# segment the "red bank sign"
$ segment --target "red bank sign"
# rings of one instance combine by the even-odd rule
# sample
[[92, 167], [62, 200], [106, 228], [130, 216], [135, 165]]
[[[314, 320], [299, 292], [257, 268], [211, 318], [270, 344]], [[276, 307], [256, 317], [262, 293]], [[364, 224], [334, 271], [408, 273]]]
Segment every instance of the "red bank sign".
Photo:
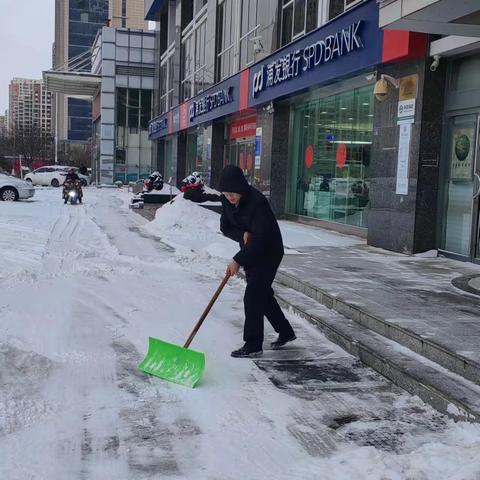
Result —
[[235, 139], [247, 137], [254, 137], [256, 134], [256, 116], [252, 116], [231, 123], [229, 129], [229, 139]]

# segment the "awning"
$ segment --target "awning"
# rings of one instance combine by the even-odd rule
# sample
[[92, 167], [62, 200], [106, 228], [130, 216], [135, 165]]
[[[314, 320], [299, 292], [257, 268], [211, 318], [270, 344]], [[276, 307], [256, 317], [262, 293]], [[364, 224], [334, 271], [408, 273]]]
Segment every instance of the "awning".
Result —
[[380, 13], [379, 24], [381, 28], [445, 35], [450, 35], [474, 37], [480, 37], [480, 4], [479, 0], [393, 0], [380, 0]]
[[43, 78], [45, 82], [46, 88], [49, 91], [63, 94], [70, 97], [74, 97], [84, 99], [91, 99], [96, 95], [100, 88], [101, 82], [101, 76], [89, 73], [90, 72], [68, 72], [46, 71], [43, 74]]

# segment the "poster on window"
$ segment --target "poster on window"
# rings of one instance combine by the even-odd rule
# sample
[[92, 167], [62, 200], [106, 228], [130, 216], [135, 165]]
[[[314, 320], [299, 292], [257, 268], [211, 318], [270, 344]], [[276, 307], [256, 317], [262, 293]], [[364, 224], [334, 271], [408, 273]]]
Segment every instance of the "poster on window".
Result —
[[472, 176], [472, 166], [474, 155], [474, 140], [475, 128], [457, 128], [453, 130], [452, 136], [451, 167], [451, 181], [471, 180]]

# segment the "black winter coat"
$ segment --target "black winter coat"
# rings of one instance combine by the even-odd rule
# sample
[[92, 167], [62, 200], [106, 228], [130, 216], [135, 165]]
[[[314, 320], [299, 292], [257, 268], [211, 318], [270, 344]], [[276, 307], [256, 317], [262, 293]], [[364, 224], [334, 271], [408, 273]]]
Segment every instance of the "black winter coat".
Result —
[[[283, 243], [279, 226], [267, 199], [264, 195], [250, 185], [237, 206], [233, 205], [222, 195], [221, 231], [226, 236], [240, 244], [240, 251], [234, 256], [234, 260], [242, 266], [248, 268], [259, 266], [279, 266], [284, 253]], [[250, 233], [250, 240], [246, 246], [243, 241], [243, 235], [246, 231]]]

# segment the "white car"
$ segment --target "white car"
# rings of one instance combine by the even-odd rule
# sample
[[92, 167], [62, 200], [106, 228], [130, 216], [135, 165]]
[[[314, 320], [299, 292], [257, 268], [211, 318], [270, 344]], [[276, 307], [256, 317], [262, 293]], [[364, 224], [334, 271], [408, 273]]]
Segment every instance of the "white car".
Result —
[[0, 173], [0, 200], [5, 201], [15, 201], [21, 199], [27, 199], [33, 197], [35, 193], [35, 189], [33, 187], [29, 182], [25, 181], [7, 174]]
[[78, 168], [69, 166], [49, 165], [37, 169], [25, 175], [24, 179], [34, 185], [49, 186], [57, 187], [63, 184], [67, 174], [71, 169], [75, 170], [78, 175], [83, 186], [90, 184], [90, 177], [83, 175], [78, 172]]

